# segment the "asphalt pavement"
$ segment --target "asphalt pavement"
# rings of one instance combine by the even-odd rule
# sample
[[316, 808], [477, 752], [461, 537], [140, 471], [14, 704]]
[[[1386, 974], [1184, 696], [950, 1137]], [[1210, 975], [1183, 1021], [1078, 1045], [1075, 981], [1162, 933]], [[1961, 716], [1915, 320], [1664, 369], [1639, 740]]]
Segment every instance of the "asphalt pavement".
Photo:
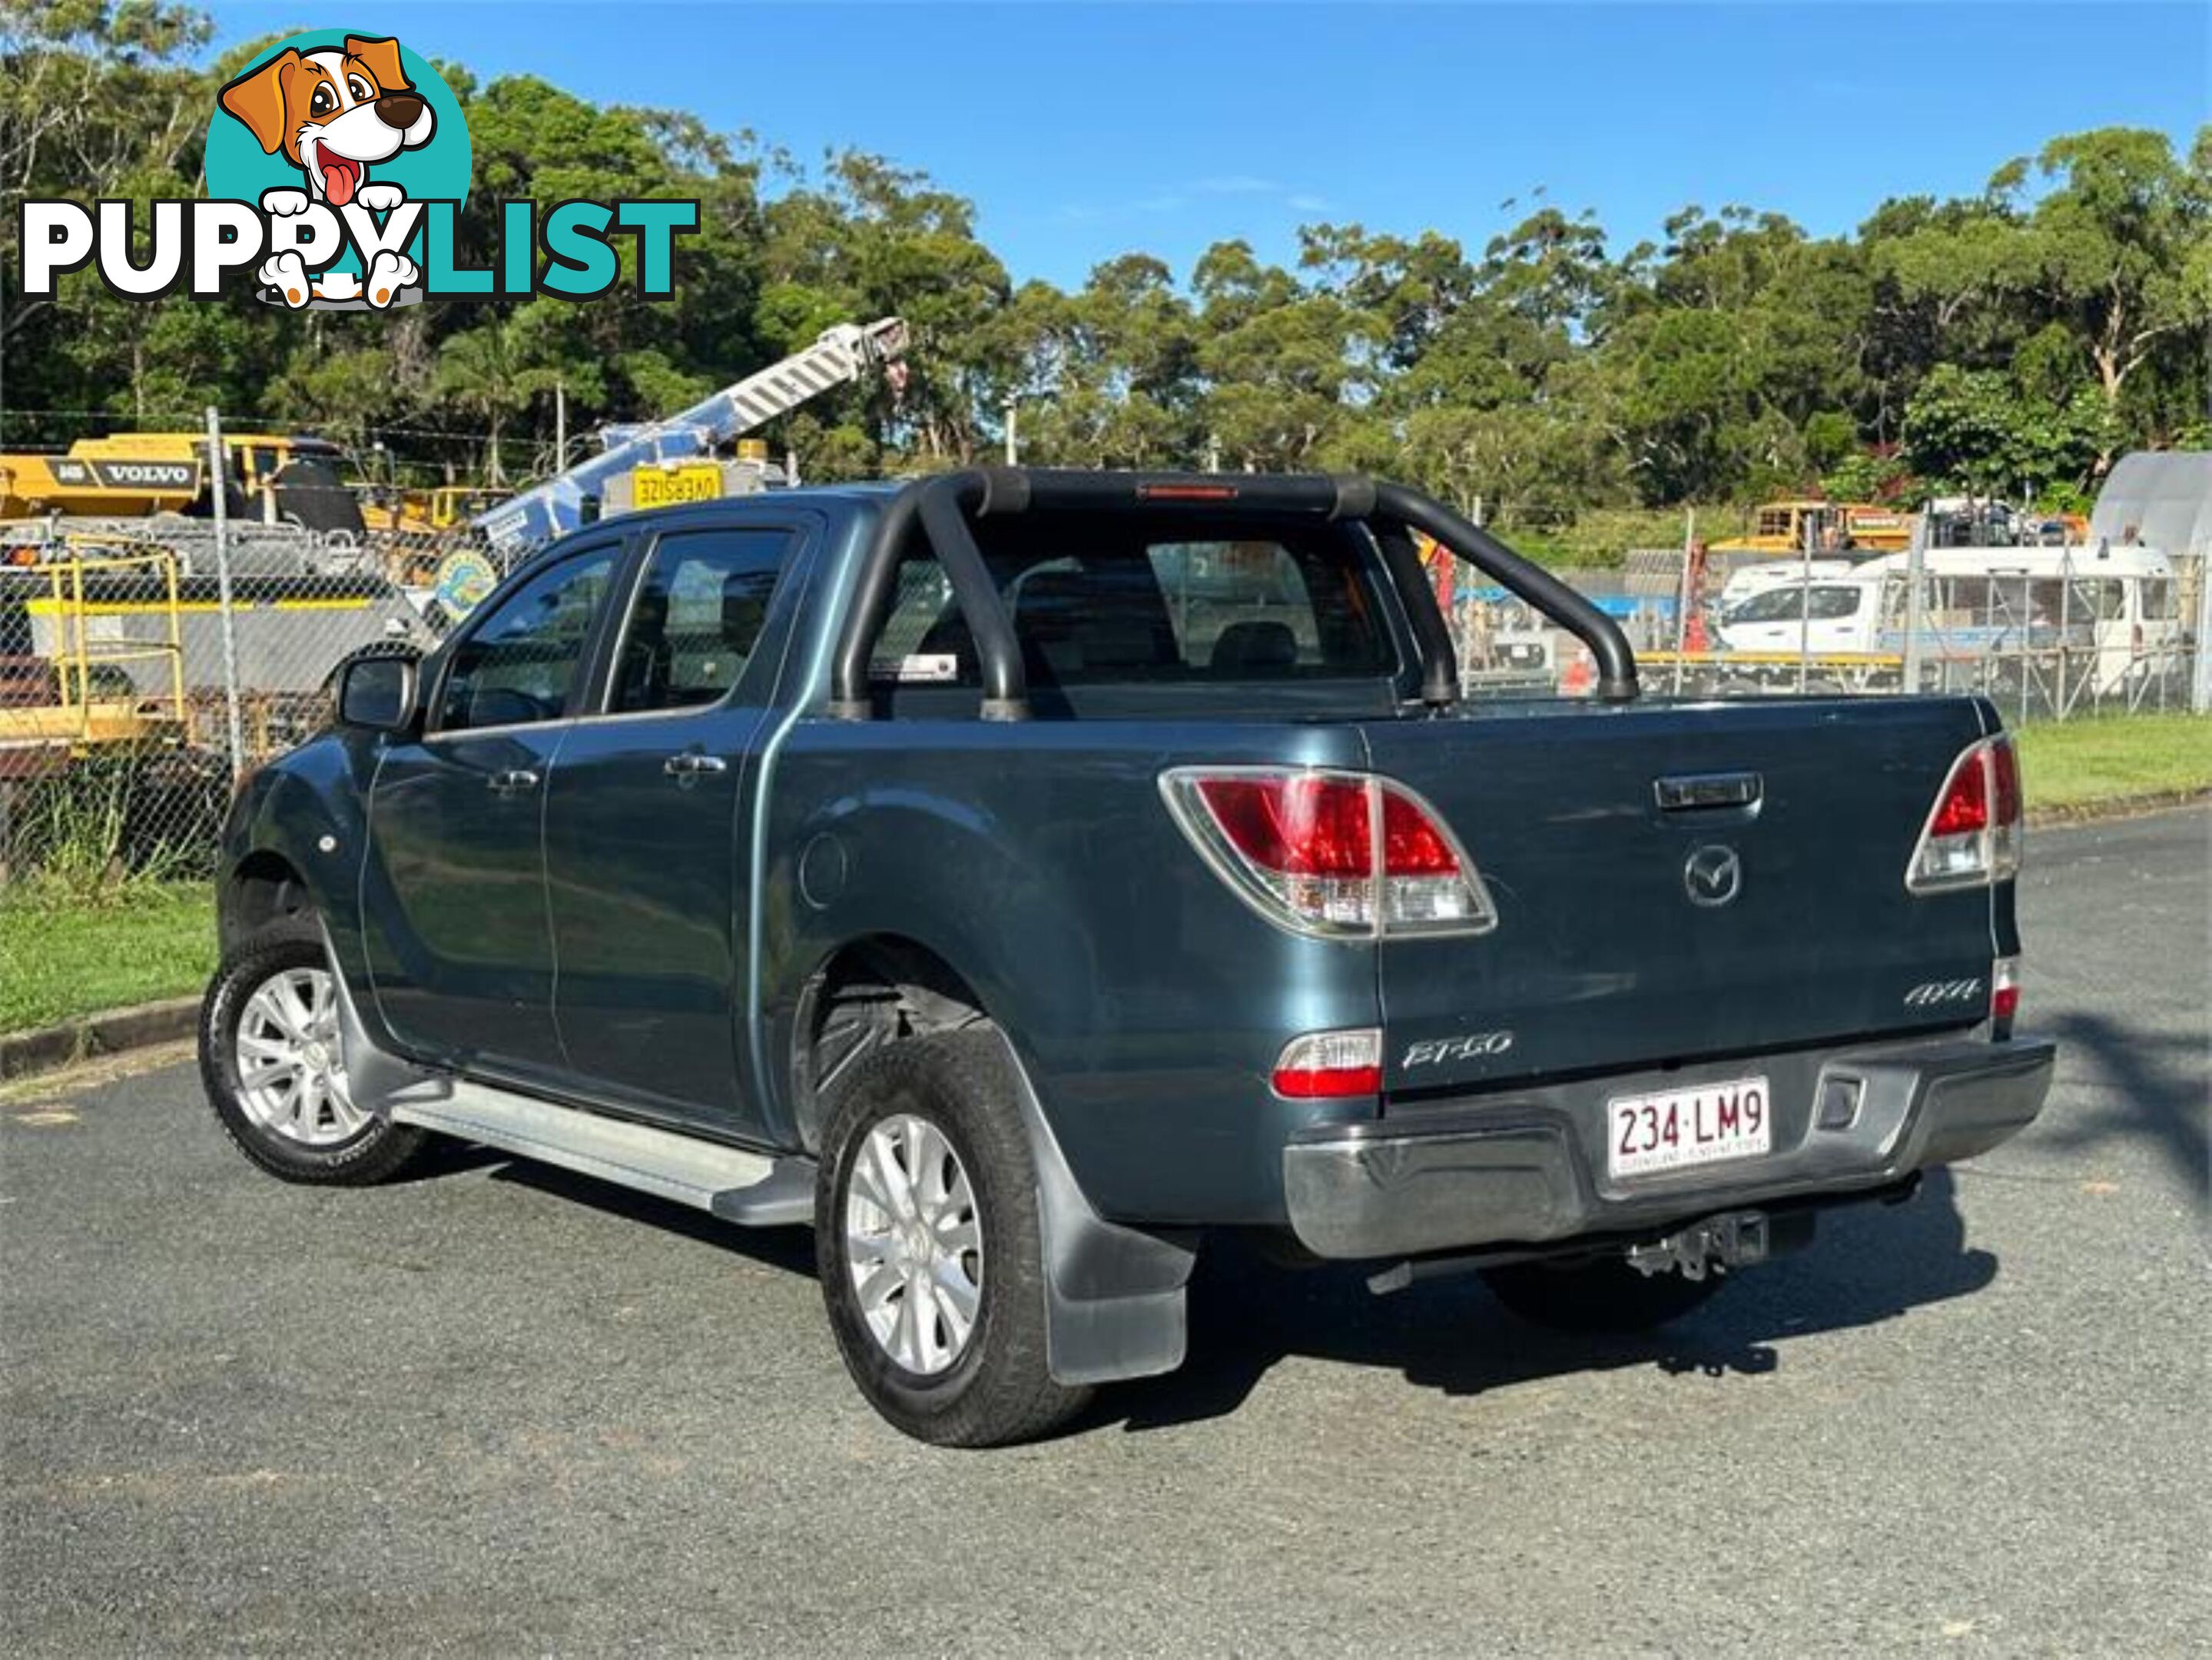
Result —
[[562, 1174], [458, 1151], [429, 1176], [380, 1190], [314, 1192], [260, 1177], [223, 1140], [187, 1064], [80, 1077], [0, 1100], [0, 1642], [9, 1655], [283, 1653], [1219, 1654], [1948, 1652], [2178, 1655], [2212, 1645], [2212, 1279], [2207, 1276], [2208, 868], [2212, 816], [2203, 810], [2034, 834], [2023, 890], [2027, 1024], [2065, 1041], [2060, 1081], [2041, 1121], [2020, 1140], [1930, 1183], [1911, 1205], [1832, 1218], [1811, 1250], [1747, 1274], [1698, 1316], [1650, 1341], [1569, 1341], [1523, 1328], [1470, 1280], [1372, 1298], [1352, 1272], [1297, 1274], [1227, 1256], [1201, 1271], [1191, 1364], [1177, 1377], [1115, 1390], [1075, 1432], [1044, 1445], [981, 1455], [923, 1449], [875, 1420], [847, 1383], [822, 1317], [804, 1232], [750, 1233]]

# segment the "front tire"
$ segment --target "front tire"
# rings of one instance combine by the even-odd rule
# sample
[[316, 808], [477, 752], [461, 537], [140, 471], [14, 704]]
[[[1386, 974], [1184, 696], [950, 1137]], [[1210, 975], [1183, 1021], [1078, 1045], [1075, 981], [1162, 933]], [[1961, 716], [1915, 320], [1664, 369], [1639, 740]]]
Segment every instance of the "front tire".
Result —
[[902, 1432], [933, 1444], [981, 1448], [1036, 1438], [1060, 1425], [1085, 1404], [1090, 1390], [1056, 1383], [1049, 1375], [1042, 1231], [1034, 1166], [999, 1036], [986, 1027], [895, 1042], [862, 1058], [841, 1082], [829, 1113], [815, 1204], [817, 1265], [828, 1317], [849, 1374], [874, 1409]]
[[1694, 1312], [1717, 1293], [1724, 1281], [1717, 1274], [1693, 1281], [1675, 1272], [1644, 1276], [1618, 1256], [1595, 1260], [1523, 1262], [1486, 1270], [1482, 1276], [1489, 1289], [1514, 1315], [1533, 1324], [1577, 1333], [1633, 1334], [1650, 1330]]
[[206, 1091], [219, 1121], [240, 1151], [258, 1167], [288, 1182], [321, 1185], [368, 1185], [394, 1177], [419, 1154], [427, 1133], [379, 1118], [356, 1104], [349, 1092], [337, 1031], [336, 983], [324, 946], [313, 924], [289, 917], [244, 942], [220, 967], [204, 1000], [198, 1035], [199, 1062]]

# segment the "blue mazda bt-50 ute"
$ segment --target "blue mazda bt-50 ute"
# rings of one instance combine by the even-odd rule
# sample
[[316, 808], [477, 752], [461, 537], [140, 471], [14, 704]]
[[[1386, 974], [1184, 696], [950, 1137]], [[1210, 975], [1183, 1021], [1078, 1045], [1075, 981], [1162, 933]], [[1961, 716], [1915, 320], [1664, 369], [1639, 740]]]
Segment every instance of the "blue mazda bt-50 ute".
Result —
[[[2021, 808], [2015, 757], [1990, 705], [1973, 697], [1646, 701], [1621, 633], [1584, 599], [1430, 498], [1365, 477], [1116, 474], [992, 469], [904, 484], [774, 492], [601, 522], [533, 556], [422, 662], [368, 656], [342, 669], [331, 728], [251, 777], [230, 816], [220, 877], [224, 960], [204, 1006], [202, 1067], [220, 1120], [258, 1164], [295, 1182], [364, 1184], [394, 1176], [439, 1134], [584, 1171], [751, 1225], [812, 1225], [830, 1324], [860, 1389], [902, 1430], [940, 1444], [993, 1444], [1047, 1432], [1102, 1383], [1174, 1369], [1185, 1354], [1185, 1284], [1209, 1232], [1259, 1232], [1301, 1256], [1370, 1262], [1379, 1280], [1464, 1267], [1533, 1321], [1635, 1328], [1686, 1314], [1734, 1270], [1805, 1240], [1822, 1206], [1908, 1192], [1919, 1171], [1985, 1150], [2032, 1120], [2049, 1087], [2053, 1047], [2015, 1035]], [[1592, 696], [1470, 705], [1416, 549], [1431, 538], [1581, 636], [1596, 665]]]

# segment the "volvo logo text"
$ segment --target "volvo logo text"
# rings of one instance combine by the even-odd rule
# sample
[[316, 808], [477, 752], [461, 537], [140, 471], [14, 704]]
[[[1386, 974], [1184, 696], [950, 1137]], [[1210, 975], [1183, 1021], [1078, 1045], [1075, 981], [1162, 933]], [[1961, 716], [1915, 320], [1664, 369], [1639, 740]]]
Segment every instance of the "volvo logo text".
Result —
[[1925, 1008], [1972, 1001], [1977, 999], [1984, 983], [1978, 976], [1948, 981], [1926, 982], [1914, 987], [1905, 994], [1903, 1001], [1907, 1007]]
[[1740, 857], [1733, 848], [1719, 844], [1707, 844], [1693, 849], [1684, 864], [1683, 877], [1686, 893], [1692, 903], [1703, 908], [1717, 908], [1729, 904], [1737, 897], [1741, 886], [1742, 874]]

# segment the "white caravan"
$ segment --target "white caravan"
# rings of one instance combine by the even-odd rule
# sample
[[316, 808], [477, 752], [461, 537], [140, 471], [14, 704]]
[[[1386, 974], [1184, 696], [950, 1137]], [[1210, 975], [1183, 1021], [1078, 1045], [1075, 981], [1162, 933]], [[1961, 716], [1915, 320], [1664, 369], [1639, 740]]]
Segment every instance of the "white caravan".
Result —
[[[2108, 694], [2180, 649], [2185, 635], [2172, 562], [2155, 549], [2100, 544], [2095, 546], [1936, 549], [1923, 552], [1923, 648], [1933, 656], [2013, 654], [2063, 647], [2094, 650], [2092, 677], [2095, 693]], [[1815, 572], [1813, 581], [1767, 587], [1723, 615], [1718, 632], [1722, 646], [1733, 652], [1831, 654], [1902, 653], [1907, 616], [1905, 581], [1911, 556], [1900, 552], [1864, 562], [1843, 574]]]

